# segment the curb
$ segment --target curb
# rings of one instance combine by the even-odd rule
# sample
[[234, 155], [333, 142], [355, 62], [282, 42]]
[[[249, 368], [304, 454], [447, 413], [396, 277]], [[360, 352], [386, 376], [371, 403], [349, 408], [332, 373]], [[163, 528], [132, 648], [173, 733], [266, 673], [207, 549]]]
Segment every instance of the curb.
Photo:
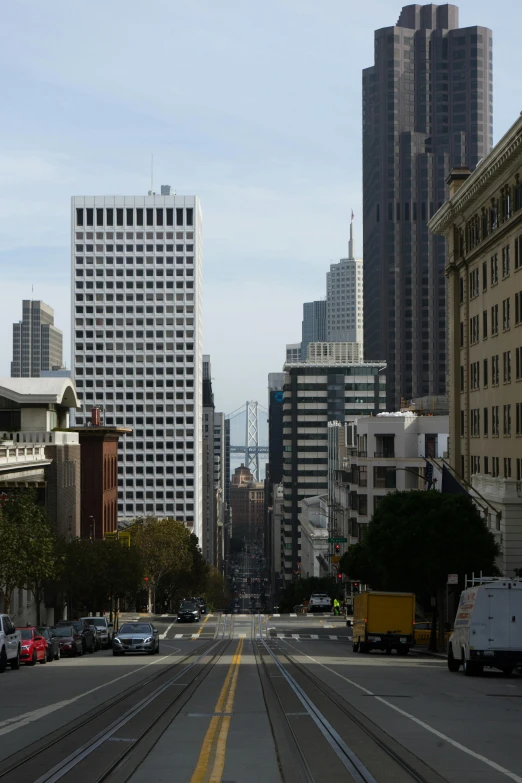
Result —
[[423, 656], [441, 659], [442, 660], [447, 660], [447, 654], [445, 653], [432, 652], [428, 650], [420, 649], [413, 647], [412, 646], [411, 651]]

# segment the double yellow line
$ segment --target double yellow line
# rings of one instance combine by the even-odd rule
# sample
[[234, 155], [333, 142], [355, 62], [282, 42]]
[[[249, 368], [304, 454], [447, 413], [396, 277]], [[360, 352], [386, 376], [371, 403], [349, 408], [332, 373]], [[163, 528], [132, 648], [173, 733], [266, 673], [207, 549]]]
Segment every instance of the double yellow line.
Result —
[[224, 768], [227, 738], [230, 726], [233, 705], [244, 643], [244, 639], [240, 638], [214, 711], [216, 713], [212, 718], [204, 739], [196, 767], [189, 783], [220, 783]]
[[197, 635], [196, 633], [195, 638], [198, 638], [200, 635], [207, 621], [209, 620], [210, 616], [211, 615], [207, 615], [204, 620], [199, 629]]

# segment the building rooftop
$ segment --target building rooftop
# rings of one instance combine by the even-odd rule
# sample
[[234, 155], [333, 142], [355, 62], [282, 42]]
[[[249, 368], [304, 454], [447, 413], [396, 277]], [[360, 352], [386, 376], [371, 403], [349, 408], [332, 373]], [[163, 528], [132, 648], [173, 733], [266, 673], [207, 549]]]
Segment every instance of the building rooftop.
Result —
[[74, 384], [70, 378], [39, 378], [0, 378], [0, 395], [20, 404], [55, 404], [69, 408], [80, 408]]

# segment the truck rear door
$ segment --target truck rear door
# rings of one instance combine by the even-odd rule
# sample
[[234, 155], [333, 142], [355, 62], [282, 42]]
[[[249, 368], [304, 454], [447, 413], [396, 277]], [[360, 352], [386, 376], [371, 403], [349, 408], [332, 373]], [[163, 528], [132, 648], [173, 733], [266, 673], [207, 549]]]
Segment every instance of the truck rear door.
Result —
[[509, 591], [509, 642], [510, 648], [517, 650], [522, 650], [522, 590], [512, 589]]
[[508, 649], [510, 646], [510, 606], [508, 593], [508, 589], [489, 589], [487, 594], [488, 606], [488, 616], [489, 630], [488, 639], [490, 647], [497, 649]]

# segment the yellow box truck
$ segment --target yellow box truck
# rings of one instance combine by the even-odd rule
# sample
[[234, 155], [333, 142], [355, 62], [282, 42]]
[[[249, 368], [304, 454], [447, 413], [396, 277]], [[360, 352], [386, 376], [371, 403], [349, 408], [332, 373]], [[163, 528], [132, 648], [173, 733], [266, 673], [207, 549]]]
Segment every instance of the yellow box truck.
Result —
[[414, 631], [416, 600], [415, 594], [409, 593], [381, 592], [377, 591], [366, 591], [354, 596], [353, 633], [353, 652], [367, 653], [372, 649], [384, 650], [389, 655], [394, 648], [400, 654], [408, 654], [410, 648], [414, 643]]

